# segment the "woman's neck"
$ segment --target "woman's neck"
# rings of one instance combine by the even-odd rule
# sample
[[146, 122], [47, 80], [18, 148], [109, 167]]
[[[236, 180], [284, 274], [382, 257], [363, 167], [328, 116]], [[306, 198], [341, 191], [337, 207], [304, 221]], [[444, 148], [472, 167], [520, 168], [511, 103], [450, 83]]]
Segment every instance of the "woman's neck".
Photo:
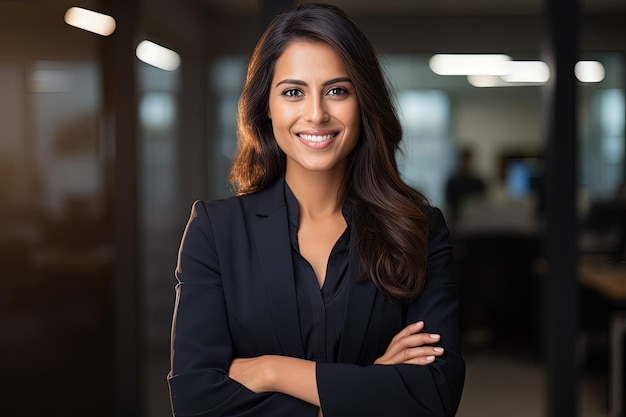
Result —
[[309, 172], [305, 175], [300, 175], [288, 169], [285, 175], [285, 180], [299, 203], [301, 220], [304, 217], [314, 219], [336, 214], [341, 212], [342, 203], [339, 199], [339, 193], [343, 180], [344, 175], [333, 175], [326, 172], [314, 173]]

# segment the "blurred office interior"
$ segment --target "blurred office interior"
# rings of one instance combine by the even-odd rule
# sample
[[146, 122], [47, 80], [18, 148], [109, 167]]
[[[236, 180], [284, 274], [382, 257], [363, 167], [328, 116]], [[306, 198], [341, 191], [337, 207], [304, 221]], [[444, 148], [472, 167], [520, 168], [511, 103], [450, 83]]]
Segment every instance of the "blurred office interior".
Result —
[[[0, 0], [0, 356], [3, 371], [0, 413], [9, 416], [129, 416], [162, 417], [170, 415], [166, 380], [178, 245], [193, 201], [228, 196], [227, 171], [236, 146], [235, 113], [250, 53], [269, 18], [291, 1], [249, 0]], [[626, 0], [475, 0], [331, 0], [358, 20], [377, 48], [395, 91], [405, 136], [402, 155], [398, 161], [405, 180], [445, 211], [455, 246], [455, 272], [462, 289], [461, 320], [468, 374], [459, 416], [566, 416], [610, 416], [616, 411], [609, 325], [617, 304], [607, 296], [577, 282], [577, 264], [583, 257], [602, 264], [623, 262], [624, 208], [616, 203], [625, 178], [625, 111]], [[503, 78], [436, 74], [433, 69], [434, 54], [504, 54], [512, 61], [541, 61], [550, 72], [547, 80], [507, 81]], [[447, 180], [458, 170], [462, 150], [471, 150], [473, 174], [484, 184], [484, 191], [463, 200], [453, 217], [446, 195]], [[114, 32], [102, 35], [67, 24], [68, 10], [76, 6], [115, 18]], [[161, 67], [143, 61], [138, 45], [166, 47], [174, 60]], [[573, 70], [553, 72], [573, 57], [601, 71], [595, 80]], [[571, 236], [552, 227], [560, 218], [551, 207], [565, 208], [563, 218]], [[567, 94], [574, 113], [562, 113], [558, 94]], [[574, 357], [570, 364], [552, 366], [556, 351], [563, 347], [561, 358]], [[573, 313], [558, 327], [553, 309]], [[573, 81], [553, 87], [558, 73]], [[559, 30], [571, 34], [571, 42], [559, 38]], [[546, 182], [545, 173], [552, 170], [555, 180]]]

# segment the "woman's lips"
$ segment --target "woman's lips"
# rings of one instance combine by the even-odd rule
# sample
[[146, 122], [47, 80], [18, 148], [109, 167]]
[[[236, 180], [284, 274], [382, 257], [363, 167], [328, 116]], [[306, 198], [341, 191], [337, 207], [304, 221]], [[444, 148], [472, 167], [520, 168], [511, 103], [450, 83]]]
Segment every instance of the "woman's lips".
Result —
[[338, 132], [331, 132], [329, 133], [299, 133], [296, 135], [302, 143], [308, 147], [316, 149], [322, 149], [327, 147], [331, 145], [338, 134]]

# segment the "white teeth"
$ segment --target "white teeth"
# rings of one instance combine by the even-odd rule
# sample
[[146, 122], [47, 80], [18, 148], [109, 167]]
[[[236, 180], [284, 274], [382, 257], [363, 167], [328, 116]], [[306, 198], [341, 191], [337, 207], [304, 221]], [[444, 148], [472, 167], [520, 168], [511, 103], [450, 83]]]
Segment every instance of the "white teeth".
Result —
[[298, 136], [308, 141], [319, 142], [320, 142], [332, 139], [335, 136], [332, 134], [320, 136], [316, 135], [311, 135], [299, 134]]

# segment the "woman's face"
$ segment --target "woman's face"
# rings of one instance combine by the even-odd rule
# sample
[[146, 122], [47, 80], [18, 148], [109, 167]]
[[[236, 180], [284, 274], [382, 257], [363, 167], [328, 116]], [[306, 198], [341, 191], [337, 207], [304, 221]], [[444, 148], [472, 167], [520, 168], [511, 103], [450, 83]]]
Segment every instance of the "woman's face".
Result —
[[287, 175], [309, 174], [313, 172], [326, 172], [343, 175], [347, 165], [347, 159], [359, 140], [360, 130], [360, 111], [354, 85], [350, 79], [344, 62], [334, 49], [324, 42], [297, 41], [288, 45], [276, 63], [269, 98], [269, 116], [272, 121], [274, 135], [278, 145], [286, 155]]

